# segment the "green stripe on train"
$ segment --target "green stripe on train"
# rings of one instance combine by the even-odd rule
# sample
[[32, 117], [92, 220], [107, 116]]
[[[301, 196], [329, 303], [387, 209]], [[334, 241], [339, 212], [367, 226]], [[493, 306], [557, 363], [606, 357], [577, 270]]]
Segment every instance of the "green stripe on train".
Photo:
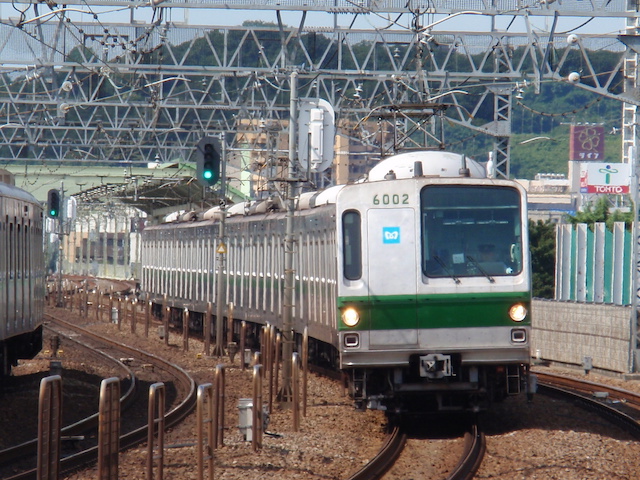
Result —
[[524, 302], [530, 313], [530, 292], [503, 292], [499, 293], [442, 294], [414, 296], [403, 295], [370, 297], [339, 297], [337, 302], [339, 310], [350, 305], [359, 311], [361, 322], [354, 328], [349, 328], [339, 321], [339, 330], [384, 330], [397, 329], [458, 328], [527, 325], [531, 325], [531, 314], [528, 315], [524, 322], [516, 323], [509, 318], [508, 310], [516, 302]]

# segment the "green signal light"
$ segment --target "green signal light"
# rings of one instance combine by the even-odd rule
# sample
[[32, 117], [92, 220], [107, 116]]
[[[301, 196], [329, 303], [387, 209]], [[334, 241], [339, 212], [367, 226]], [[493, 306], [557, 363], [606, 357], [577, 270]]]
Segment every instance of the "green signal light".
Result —
[[196, 145], [196, 163], [197, 178], [202, 185], [206, 187], [210, 187], [214, 185], [218, 182], [220, 175], [220, 166], [221, 162], [219, 142], [215, 139], [210, 137], [205, 137]]
[[48, 190], [47, 205], [47, 210], [51, 218], [58, 218], [61, 208], [61, 196], [59, 191], [55, 189]]

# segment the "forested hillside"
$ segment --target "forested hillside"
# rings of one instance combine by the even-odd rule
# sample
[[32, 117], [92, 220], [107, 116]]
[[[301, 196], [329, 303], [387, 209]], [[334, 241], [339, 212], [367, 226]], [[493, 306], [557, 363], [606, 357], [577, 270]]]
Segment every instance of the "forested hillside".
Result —
[[[591, 123], [605, 125], [605, 162], [621, 162], [622, 137], [621, 133], [622, 111], [622, 102], [598, 96], [569, 84], [561, 83], [545, 84], [539, 95], [527, 91], [522, 98], [514, 101], [512, 119], [511, 177], [533, 179], [537, 173], [567, 173], [569, 153], [569, 132], [571, 123]], [[485, 161], [492, 145], [492, 138], [476, 134], [465, 129], [454, 129], [447, 133], [448, 144], [451, 149], [463, 151], [481, 161]]]
[[[533, 179], [536, 173], [566, 173], [568, 167], [569, 143], [569, 131], [571, 123], [591, 123], [605, 125], [605, 162], [620, 162], [622, 149], [621, 123], [622, 119], [622, 102], [598, 96], [569, 84], [555, 83], [544, 86], [540, 95], [528, 93], [514, 106], [512, 127], [513, 129], [511, 165], [512, 177]], [[522, 144], [522, 142], [538, 136], [549, 137], [549, 140], [541, 139]]]
[[[537, 173], [566, 173], [568, 169], [569, 130], [571, 123], [591, 123], [604, 125], [606, 132], [613, 132], [606, 136], [604, 161], [617, 162], [621, 159], [621, 138], [622, 102], [593, 94], [573, 84], [555, 81], [542, 83], [538, 95], [533, 85], [522, 82], [513, 96], [512, 122], [511, 177], [533, 179]], [[455, 99], [462, 110], [468, 112], [475, 127], [481, 128], [494, 120], [493, 98], [486, 95], [486, 84], [474, 82], [472, 74], [479, 68], [490, 69], [493, 62], [486, 62], [486, 51], [470, 57], [455, 52], [447, 64], [454, 65], [459, 72], [469, 72], [469, 81], [456, 86], [466, 94]], [[288, 61], [301, 69], [330, 70], [338, 68], [339, 49], [331, 37], [320, 32], [308, 32], [301, 35], [299, 41], [305, 44], [309, 57], [300, 49], [291, 49]], [[182, 46], [173, 47], [173, 55], [180, 55], [182, 50], [190, 52], [183, 62], [185, 66], [220, 65], [220, 58], [224, 56], [227, 42], [240, 42], [243, 31], [233, 31], [227, 40], [220, 30], [213, 30], [204, 37], [186, 41]], [[444, 130], [444, 140], [448, 149], [471, 156], [480, 161], [486, 161], [488, 153], [493, 149], [493, 140], [490, 136], [448, 122]], [[265, 60], [276, 65], [280, 49], [279, 43], [282, 34], [277, 25], [259, 20], [244, 22], [245, 26], [263, 27], [260, 33], [261, 50], [244, 52], [243, 64], [261, 66]], [[593, 86], [594, 80], [579, 51], [566, 46], [557, 46], [550, 51], [548, 60], [552, 69], [556, 65], [557, 59], [566, 55], [564, 76], [573, 71], [581, 73], [580, 84]], [[446, 43], [440, 49], [436, 41], [427, 57], [416, 50], [415, 60], [405, 64], [406, 74], [410, 75], [420, 68], [428, 72], [440, 68], [451, 53]], [[594, 72], [610, 72], [616, 69], [621, 53], [604, 50], [589, 53]], [[359, 63], [365, 63], [372, 53], [370, 42], [364, 41], [353, 46], [348, 57], [341, 60], [340, 68], [357, 69]], [[510, 59], [525, 78], [533, 78], [536, 70], [522, 48], [516, 48], [510, 54]], [[140, 63], [160, 63], [171, 55], [164, 46], [141, 54]], [[377, 69], [393, 71], [393, 60], [381, 45], [374, 49]], [[126, 78], [118, 79], [118, 72], [111, 74], [111, 82], [101, 82], [100, 93], [105, 98], [115, 94], [115, 84], [133, 82]], [[100, 57], [85, 47], [79, 47], [69, 52], [68, 61], [83, 63], [83, 59]], [[366, 99], [375, 94], [380, 80], [376, 78], [360, 85], [358, 95]], [[244, 88], [245, 78], [230, 76], [225, 79], [225, 88], [230, 91]], [[618, 93], [622, 87], [622, 75], [619, 71], [610, 90]], [[351, 84], [345, 84], [344, 98], [352, 98], [356, 92]], [[446, 93], [438, 90], [437, 82], [432, 82], [430, 94], [436, 95]], [[132, 100], [142, 99], [146, 95], [135, 90], [131, 95]], [[283, 91], [282, 103], [288, 101], [287, 94]], [[16, 89], [22, 88], [23, 82], [16, 82]], [[174, 88], [168, 82], [164, 88]], [[408, 101], [422, 101], [417, 97]], [[183, 124], [188, 126], [188, 117]], [[547, 137], [532, 141], [536, 137]]]

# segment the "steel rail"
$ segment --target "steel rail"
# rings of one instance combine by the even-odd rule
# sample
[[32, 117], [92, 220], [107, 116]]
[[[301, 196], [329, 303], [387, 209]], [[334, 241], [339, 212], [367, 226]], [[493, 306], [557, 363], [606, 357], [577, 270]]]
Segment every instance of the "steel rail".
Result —
[[469, 480], [473, 479], [483, 459], [486, 448], [486, 442], [484, 434], [479, 429], [476, 422], [472, 428], [471, 432], [465, 433], [465, 449], [461, 460], [452, 473], [445, 480]]
[[536, 370], [531, 370], [538, 378], [538, 380], [546, 384], [565, 387], [569, 389], [574, 389], [590, 393], [599, 392], [604, 392], [608, 393], [610, 397], [618, 398], [623, 400], [628, 404], [640, 409], [640, 394], [613, 386], [601, 384], [581, 379], [576, 379], [555, 374]]
[[[128, 408], [134, 401], [138, 383], [134, 372], [127, 366], [119, 360], [99, 350], [93, 349], [84, 344], [61, 332], [58, 332], [66, 337], [68, 341], [75, 343], [80, 347], [90, 350], [94, 354], [102, 357], [108, 361], [113, 363], [125, 371], [126, 375], [130, 380], [128, 389], [121, 397], [120, 402], [122, 410]], [[36, 455], [37, 447], [37, 438], [33, 439], [5, 449], [0, 450], [0, 465], [5, 465], [19, 458], [27, 456]], [[98, 413], [96, 413], [72, 424], [66, 426], [61, 429], [61, 436], [79, 435], [90, 430], [98, 425]], [[44, 327], [53, 330], [51, 327], [46, 326]]]
[[566, 387], [543, 382], [538, 384], [538, 393], [548, 395], [553, 395], [563, 397], [580, 405], [581, 407], [595, 412], [602, 417], [610, 421], [640, 440], [640, 423], [635, 419], [629, 415], [607, 404], [596, 398], [585, 396], [584, 392], [571, 391]]
[[[132, 355], [143, 358], [150, 363], [163, 365], [165, 371], [171, 372], [177, 379], [186, 385], [188, 393], [178, 405], [165, 414], [165, 425], [167, 429], [181, 422], [195, 409], [197, 392], [195, 380], [182, 368], [155, 355], [103, 337], [59, 318], [49, 317], [50, 319], [69, 328], [80, 331], [85, 335], [98, 341], [103, 342], [128, 352]], [[97, 461], [98, 445], [60, 459], [60, 473], [68, 472]], [[143, 442], [147, 439], [148, 426], [145, 425], [120, 436], [120, 452]], [[37, 476], [36, 468], [4, 479], [5, 480], [35, 480]]]
[[[380, 450], [373, 459], [357, 472], [347, 479], [350, 480], [374, 480], [381, 479], [398, 458], [404, 447], [407, 439], [406, 434], [402, 433], [399, 427], [395, 427], [392, 432], [388, 435]], [[445, 480], [471, 480], [477, 471], [482, 461], [486, 448], [485, 435], [479, 431], [477, 424], [474, 424], [471, 432], [465, 433], [465, 448], [460, 460], [450, 475], [447, 476]]]
[[364, 467], [347, 479], [350, 480], [374, 480], [381, 479], [385, 473], [394, 463], [402, 451], [406, 442], [406, 436], [397, 425], [386, 438], [384, 444], [380, 450]]

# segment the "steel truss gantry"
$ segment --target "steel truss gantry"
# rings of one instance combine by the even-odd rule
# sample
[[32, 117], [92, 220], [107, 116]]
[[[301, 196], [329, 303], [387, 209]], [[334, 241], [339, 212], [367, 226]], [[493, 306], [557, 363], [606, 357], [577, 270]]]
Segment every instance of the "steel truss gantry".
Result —
[[[194, 146], [205, 133], [236, 132], [229, 152], [259, 149], [266, 142], [265, 128], [288, 135], [289, 72], [299, 71], [300, 97], [321, 97], [329, 100], [336, 110], [338, 133], [349, 138], [353, 152], [368, 151], [385, 155], [396, 149], [438, 145], [440, 122], [433, 121], [434, 110], [427, 108], [416, 112], [415, 105], [437, 103], [445, 109], [446, 121], [494, 137], [494, 154], [500, 176], [509, 176], [509, 145], [512, 96], [525, 86], [539, 91], [542, 82], [563, 81], [575, 70], [582, 76], [575, 86], [624, 101], [636, 108], [640, 99], [618, 87], [626, 47], [614, 36], [583, 36], [567, 43], [568, 35], [554, 32], [557, 20], [561, 15], [638, 17], [624, 2], [585, 2], [574, 0], [557, 5], [550, 2], [533, 6], [519, 2], [459, 2], [463, 9], [454, 2], [262, 2], [258, 4], [205, 1], [196, 5], [169, 1], [150, 7], [142, 3], [127, 4], [131, 18], [127, 23], [104, 23], [97, 12], [100, 7], [124, 5], [118, 1], [84, 1], [80, 7], [28, 4], [18, 18], [4, 19], [0, 27], [0, 165], [19, 162], [53, 167], [62, 162], [83, 165], [99, 162], [122, 166], [162, 162], [190, 161]], [[228, 8], [277, 10], [273, 25], [241, 26], [197, 26], [171, 21], [172, 9]], [[447, 22], [431, 21], [436, 13], [522, 16], [528, 29], [525, 33], [498, 32], [474, 33], [440, 30]], [[337, 14], [396, 13], [409, 17], [406, 28], [395, 22], [381, 29], [315, 28], [305, 26], [305, 12], [313, 10]], [[596, 72], [590, 61], [590, 54], [605, 48], [621, 59], [611, 72]], [[535, 15], [549, 16], [552, 22], [550, 32], [540, 33], [530, 28], [529, 19]], [[300, 10], [300, 26], [290, 28], [281, 22], [280, 11]], [[93, 23], [71, 19], [80, 10], [94, 13]], [[154, 12], [148, 21], [135, 20], [134, 15], [143, 9]], [[487, 119], [486, 110], [493, 111], [493, 118]]]

